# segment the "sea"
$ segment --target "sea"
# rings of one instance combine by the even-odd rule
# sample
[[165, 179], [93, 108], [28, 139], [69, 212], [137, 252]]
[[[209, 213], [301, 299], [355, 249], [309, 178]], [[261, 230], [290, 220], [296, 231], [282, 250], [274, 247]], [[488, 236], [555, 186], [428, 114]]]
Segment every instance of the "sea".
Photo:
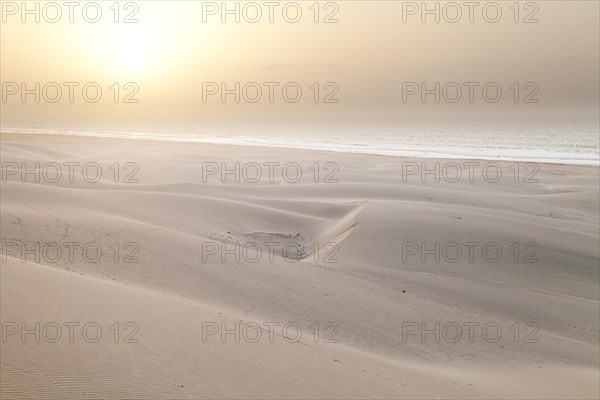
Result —
[[308, 149], [318, 151], [383, 155], [403, 157], [476, 159], [591, 165], [600, 166], [600, 136], [598, 123], [526, 123], [462, 124], [328, 124], [312, 125], [308, 123], [295, 124], [241, 123], [224, 124], [220, 123], [149, 124], [136, 126], [129, 124], [125, 127], [93, 127], [79, 128], [56, 126], [2, 124], [0, 131], [8, 133], [50, 134], [184, 142], [195, 142], [234, 145]]

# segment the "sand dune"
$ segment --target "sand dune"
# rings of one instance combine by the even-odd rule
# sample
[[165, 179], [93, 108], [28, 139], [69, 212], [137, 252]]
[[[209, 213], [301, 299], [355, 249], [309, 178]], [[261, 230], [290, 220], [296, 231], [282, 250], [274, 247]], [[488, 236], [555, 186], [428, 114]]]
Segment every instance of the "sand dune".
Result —
[[[2, 244], [2, 321], [3, 325], [1, 397], [70, 398], [595, 398], [599, 396], [600, 283], [598, 167], [541, 164], [533, 182], [515, 181], [511, 162], [498, 162], [505, 176], [495, 184], [485, 180], [477, 166], [473, 183], [465, 178], [456, 182], [401, 173], [408, 163], [462, 162], [458, 160], [420, 160], [282, 149], [244, 147], [41, 135], [2, 134], [1, 234]], [[304, 175], [295, 183], [276, 168], [271, 180], [265, 173], [258, 181], [225, 179], [219, 174], [204, 175], [206, 167], [227, 163], [298, 163]], [[95, 163], [103, 173], [94, 183], [77, 167], [71, 181], [65, 176], [53, 183], [50, 164]], [[97, 323], [104, 331], [99, 342], [68, 341], [64, 322]], [[63, 338], [55, 343], [9, 330], [54, 322], [63, 326]], [[337, 182], [325, 182], [322, 173], [315, 182], [313, 163], [338, 165]], [[28, 174], [23, 184], [22, 166], [32, 169], [39, 162], [40, 180]], [[122, 342], [137, 326], [136, 343]], [[261, 340], [251, 341], [257, 325], [261, 328]], [[79, 244], [70, 260], [67, 243]], [[470, 260], [468, 243], [478, 242]], [[239, 331], [222, 337], [222, 327]], [[439, 335], [425, 333], [439, 324]], [[268, 322], [281, 324], [269, 331]], [[303, 336], [294, 340], [299, 326]], [[462, 337], [455, 341], [457, 325]], [[503, 255], [495, 260], [498, 247]]]

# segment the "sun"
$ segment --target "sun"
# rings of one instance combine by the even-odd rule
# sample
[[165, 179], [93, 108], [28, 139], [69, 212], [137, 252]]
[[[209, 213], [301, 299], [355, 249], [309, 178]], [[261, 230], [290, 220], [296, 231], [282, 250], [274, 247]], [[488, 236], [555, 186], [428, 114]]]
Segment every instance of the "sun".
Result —
[[[85, 27], [91, 36], [87, 37], [86, 43], [97, 60], [101, 60], [100, 64], [104, 71], [112, 75], [118, 75], [130, 77], [137, 77], [155, 74], [162, 68], [162, 64], [167, 60], [173, 46], [169, 46], [169, 30], [165, 28], [166, 21], [159, 19], [152, 13], [146, 13], [139, 23], [125, 24], [113, 24], [111, 20], [101, 26], [93, 27]], [[91, 42], [94, 46], [89, 46]]]
[[133, 34], [129, 36], [120, 38], [119, 42], [115, 47], [113, 61], [119, 70], [131, 73], [140, 74], [149, 70], [156, 61], [158, 49], [155, 47], [158, 43], [146, 35], [137, 34]]
[[138, 79], [163, 75], [168, 71], [181, 65], [182, 60], [187, 60], [192, 56], [217, 46], [218, 42], [203, 40], [207, 37], [216, 37], [218, 28], [195, 24], [196, 9], [201, 6], [193, 3], [189, 12], [183, 12], [179, 7], [165, 7], [166, 2], [145, 2], [137, 15], [138, 23], [116, 23], [110, 18], [106, 18], [97, 24], [78, 24], [79, 33], [72, 39], [77, 46], [79, 57], [78, 63], [85, 65], [90, 73], [94, 70], [115, 79]]

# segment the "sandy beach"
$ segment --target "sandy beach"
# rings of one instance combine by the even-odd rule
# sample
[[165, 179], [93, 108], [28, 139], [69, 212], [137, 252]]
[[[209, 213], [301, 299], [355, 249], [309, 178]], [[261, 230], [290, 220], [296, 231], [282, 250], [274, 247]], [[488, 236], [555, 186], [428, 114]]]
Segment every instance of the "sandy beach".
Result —
[[593, 399], [600, 397], [599, 167], [481, 160], [421, 159], [276, 148], [51, 135], [1, 134], [1, 303], [2, 325], [0, 398], [291, 398], [314, 399], [369, 398], [561, 398]]

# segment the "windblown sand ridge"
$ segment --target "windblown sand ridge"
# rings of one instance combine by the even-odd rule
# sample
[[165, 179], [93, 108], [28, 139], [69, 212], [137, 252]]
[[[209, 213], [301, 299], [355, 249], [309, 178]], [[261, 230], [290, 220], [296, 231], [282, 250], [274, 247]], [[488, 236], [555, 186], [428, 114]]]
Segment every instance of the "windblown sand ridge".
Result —
[[[299, 261], [311, 256], [318, 260], [318, 255], [327, 249], [333, 249], [338, 247], [340, 242], [348, 236], [356, 225], [355, 218], [366, 203], [353, 206], [350, 211], [339, 220], [333, 220], [327, 217], [333, 214], [338, 214], [341, 207], [334, 207], [329, 205], [319, 204], [323, 208], [315, 215], [310, 216], [293, 214], [300, 218], [277, 217], [278, 212], [272, 208], [268, 210], [268, 215], [264, 218], [270, 218], [275, 221], [280, 220], [284, 226], [278, 229], [285, 229], [290, 226], [302, 226], [296, 233], [248, 231], [243, 222], [237, 220], [235, 225], [240, 226], [241, 232], [230, 227], [226, 234], [213, 235], [209, 238], [236, 246], [247, 247], [258, 253], [265, 249], [272, 249], [271, 254], [290, 260]], [[259, 254], [254, 254], [251, 259], [259, 258]], [[264, 225], [266, 220], [260, 220], [259, 224]], [[290, 214], [287, 210], [283, 213]], [[293, 204], [298, 208], [299, 204]]]

